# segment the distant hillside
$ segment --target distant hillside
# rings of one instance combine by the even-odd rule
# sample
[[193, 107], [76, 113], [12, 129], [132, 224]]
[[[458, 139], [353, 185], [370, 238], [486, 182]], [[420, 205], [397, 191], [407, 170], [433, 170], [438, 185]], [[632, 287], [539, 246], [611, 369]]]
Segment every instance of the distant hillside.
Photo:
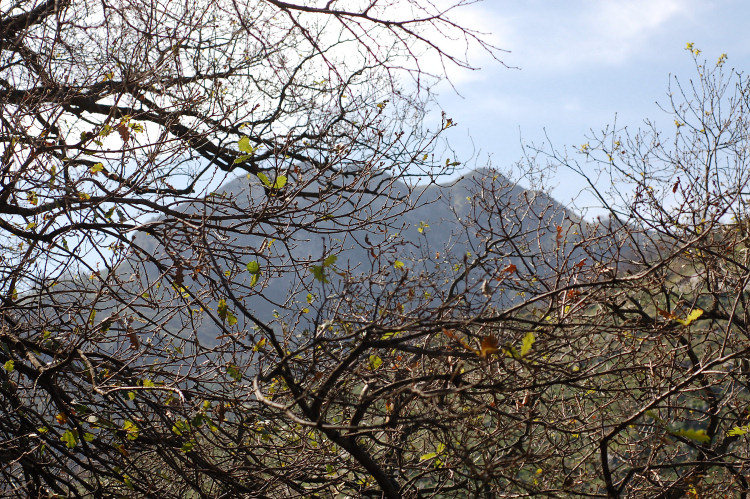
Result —
[[[259, 292], [246, 300], [246, 306], [261, 320], [270, 321], [291, 311], [297, 311], [304, 305], [308, 291], [318, 295], [327, 292], [321, 283], [315, 280], [308, 269], [290, 267], [290, 261], [309, 261], [311, 265], [333, 254], [338, 256], [334, 267], [351, 275], [366, 275], [374, 269], [393, 264], [396, 260], [403, 261], [412, 272], [431, 277], [440, 274], [446, 287], [459, 273], [459, 268], [468, 260], [482, 251], [490, 231], [507, 232], [508, 241], [502, 241], [493, 248], [499, 256], [507, 252], [507, 263], [526, 267], [525, 271], [547, 274], [560, 265], [559, 261], [546, 261], [559, 243], [560, 232], [556, 227], [568, 227], [579, 222], [579, 218], [547, 195], [525, 190], [498, 174], [487, 170], [476, 170], [455, 181], [441, 185], [433, 184], [410, 189], [399, 183], [394, 191], [403, 194], [403, 208], [392, 209], [390, 226], [371, 226], [365, 229], [349, 229], [349, 220], [333, 213], [328, 221], [318, 222], [318, 228], [327, 228], [332, 233], [323, 235], [302, 229], [294, 232], [294, 240], [275, 242], [268, 251], [269, 240], [261, 236], [241, 235], [231, 242], [232, 247], [256, 249], [265, 256], [260, 267], [264, 269], [275, 267], [278, 271], [264, 272], [255, 289]], [[260, 182], [243, 177], [226, 184], [221, 190], [221, 194], [234, 200], [238, 209], [264, 197], [265, 193]], [[146, 237], [139, 236], [135, 241], [156, 258], [165, 257], [165, 250]], [[211, 325], [200, 326], [200, 338], [210, 343], [218, 335]], [[374, 216], [385, 206], [386, 202], [373, 196], [368, 202]], [[513, 301], [514, 295], [498, 296], [497, 301]], [[479, 293], [479, 287], [464, 283], [474, 293]], [[249, 277], [246, 273], [239, 281], [247, 285]], [[150, 281], [156, 277], [156, 269], [152, 267]], [[377, 254], [371, 248], [381, 243]], [[517, 255], [519, 251], [526, 255], [524, 259]], [[283, 250], [275, 253], [276, 246]], [[536, 267], [531, 270], [529, 261]], [[188, 284], [200, 286], [200, 282]]]

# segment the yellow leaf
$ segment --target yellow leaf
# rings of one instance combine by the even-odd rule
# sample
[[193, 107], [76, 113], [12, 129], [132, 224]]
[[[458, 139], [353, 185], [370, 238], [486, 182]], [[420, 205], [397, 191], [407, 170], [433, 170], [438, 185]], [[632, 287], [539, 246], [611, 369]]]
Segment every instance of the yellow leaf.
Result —
[[529, 332], [524, 336], [520, 353], [522, 357], [527, 355], [531, 351], [532, 347], [535, 342], [535, 337], [533, 332]]
[[368, 368], [373, 371], [378, 369], [382, 364], [383, 363], [382, 359], [378, 356], [373, 354], [369, 356], [368, 361]]
[[685, 326], [689, 326], [693, 322], [702, 316], [704, 312], [702, 309], [694, 309], [684, 320], [676, 319], [679, 323]]
[[712, 440], [710, 436], [702, 429], [698, 430], [690, 429], [679, 429], [671, 432], [672, 434], [700, 443], [708, 444]]

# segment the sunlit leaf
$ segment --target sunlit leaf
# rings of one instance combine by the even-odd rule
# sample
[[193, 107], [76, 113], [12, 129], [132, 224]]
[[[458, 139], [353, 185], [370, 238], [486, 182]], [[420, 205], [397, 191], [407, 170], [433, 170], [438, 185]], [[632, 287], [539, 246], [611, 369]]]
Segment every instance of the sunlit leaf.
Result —
[[244, 136], [239, 139], [238, 143], [238, 147], [240, 151], [250, 154], [254, 153], [256, 149], [251, 145], [250, 140], [248, 136]]
[[246, 267], [248, 272], [251, 274], [255, 275], [259, 273], [260, 271], [260, 266], [257, 261], [252, 261], [248, 263], [247, 263]]
[[253, 351], [256, 352], [265, 348], [267, 342], [267, 338], [261, 338], [255, 345], [253, 348]]
[[697, 308], [690, 312], [690, 314], [684, 320], [680, 319], [675, 319], [684, 326], [689, 326], [693, 322], [702, 316], [704, 312], [702, 309], [697, 309]]
[[368, 362], [368, 366], [370, 370], [375, 370], [379, 368], [382, 364], [383, 363], [382, 359], [378, 356], [373, 354], [369, 356]]
[[258, 177], [264, 185], [270, 188], [272, 184], [268, 177], [264, 173], [260, 172], [256, 174]]
[[14, 362], [13, 360], [9, 360], [4, 363], [4, 369], [9, 372], [12, 372], [14, 369]]
[[273, 188], [279, 190], [283, 188], [287, 183], [288, 179], [288, 177], [284, 175], [279, 175], [275, 180], [273, 186]]
[[711, 436], [707, 435], [705, 430], [683, 429], [679, 429], [671, 432], [672, 434], [700, 443], [711, 443]]
[[531, 350], [535, 342], [535, 336], [532, 332], [528, 332], [524, 337], [522, 341], [522, 345], [520, 353], [521, 357], [526, 356]]
[[728, 431], [727, 434], [729, 436], [742, 436], [750, 432], [750, 427], [748, 426], [735, 426], [735, 427]]
[[236, 158], [233, 162], [233, 164], [239, 164], [244, 162], [253, 157], [253, 155], [249, 154], [245, 154], [247, 155], [242, 155]]

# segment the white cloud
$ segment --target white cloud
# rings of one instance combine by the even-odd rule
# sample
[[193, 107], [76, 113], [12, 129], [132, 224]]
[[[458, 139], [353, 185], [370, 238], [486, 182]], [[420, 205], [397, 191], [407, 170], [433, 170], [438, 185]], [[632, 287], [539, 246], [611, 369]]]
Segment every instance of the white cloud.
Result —
[[[577, 69], [590, 65], [621, 65], [638, 56], [648, 55], [648, 51], [653, 48], [653, 39], [683, 26], [698, 15], [703, 6], [695, 0], [579, 0], [562, 2], [529, 2], [509, 16], [515, 22], [511, 42], [519, 65], [534, 70], [558, 70], [566, 68]], [[502, 5], [495, 4], [497, 11], [501, 11]]]

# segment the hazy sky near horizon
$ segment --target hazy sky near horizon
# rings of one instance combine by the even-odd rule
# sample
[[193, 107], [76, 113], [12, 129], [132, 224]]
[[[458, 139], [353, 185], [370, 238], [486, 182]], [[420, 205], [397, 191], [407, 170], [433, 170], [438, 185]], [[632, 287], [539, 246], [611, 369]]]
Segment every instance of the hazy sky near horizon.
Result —
[[[568, 0], [564, 2], [551, 0], [486, 0], [464, 9], [458, 17], [463, 23], [480, 31], [491, 32], [494, 44], [511, 52], [503, 55], [503, 63], [519, 69], [508, 69], [479, 53], [474, 54], [474, 63], [482, 67], [479, 71], [452, 71], [451, 78], [459, 95], [448, 86], [441, 85], [438, 98], [439, 107], [460, 125], [450, 134], [450, 141], [462, 160], [474, 152], [476, 160], [471, 166], [484, 166], [489, 155], [493, 164], [503, 169], [518, 161], [523, 155], [521, 142], [540, 144], [548, 139], [556, 149], [576, 147], [587, 142], [592, 130], [598, 131], [617, 120], [617, 126], [639, 129], [647, 118], [669, 125], [672, 121], [655, 103], [666, 103], [670, 75], [685, 83], [697, 75], [694, 62], [685, 46], [690, 41], [712, 65], [723, 52], [729, 56], [725, 67], [750, 71], [750, 31], [746, 26], [750, 18], [750, 2], [739, 0]], [[580, 190], [581, 180], [559, 170], [552, 181], [554, 196], [566, 203]]]

